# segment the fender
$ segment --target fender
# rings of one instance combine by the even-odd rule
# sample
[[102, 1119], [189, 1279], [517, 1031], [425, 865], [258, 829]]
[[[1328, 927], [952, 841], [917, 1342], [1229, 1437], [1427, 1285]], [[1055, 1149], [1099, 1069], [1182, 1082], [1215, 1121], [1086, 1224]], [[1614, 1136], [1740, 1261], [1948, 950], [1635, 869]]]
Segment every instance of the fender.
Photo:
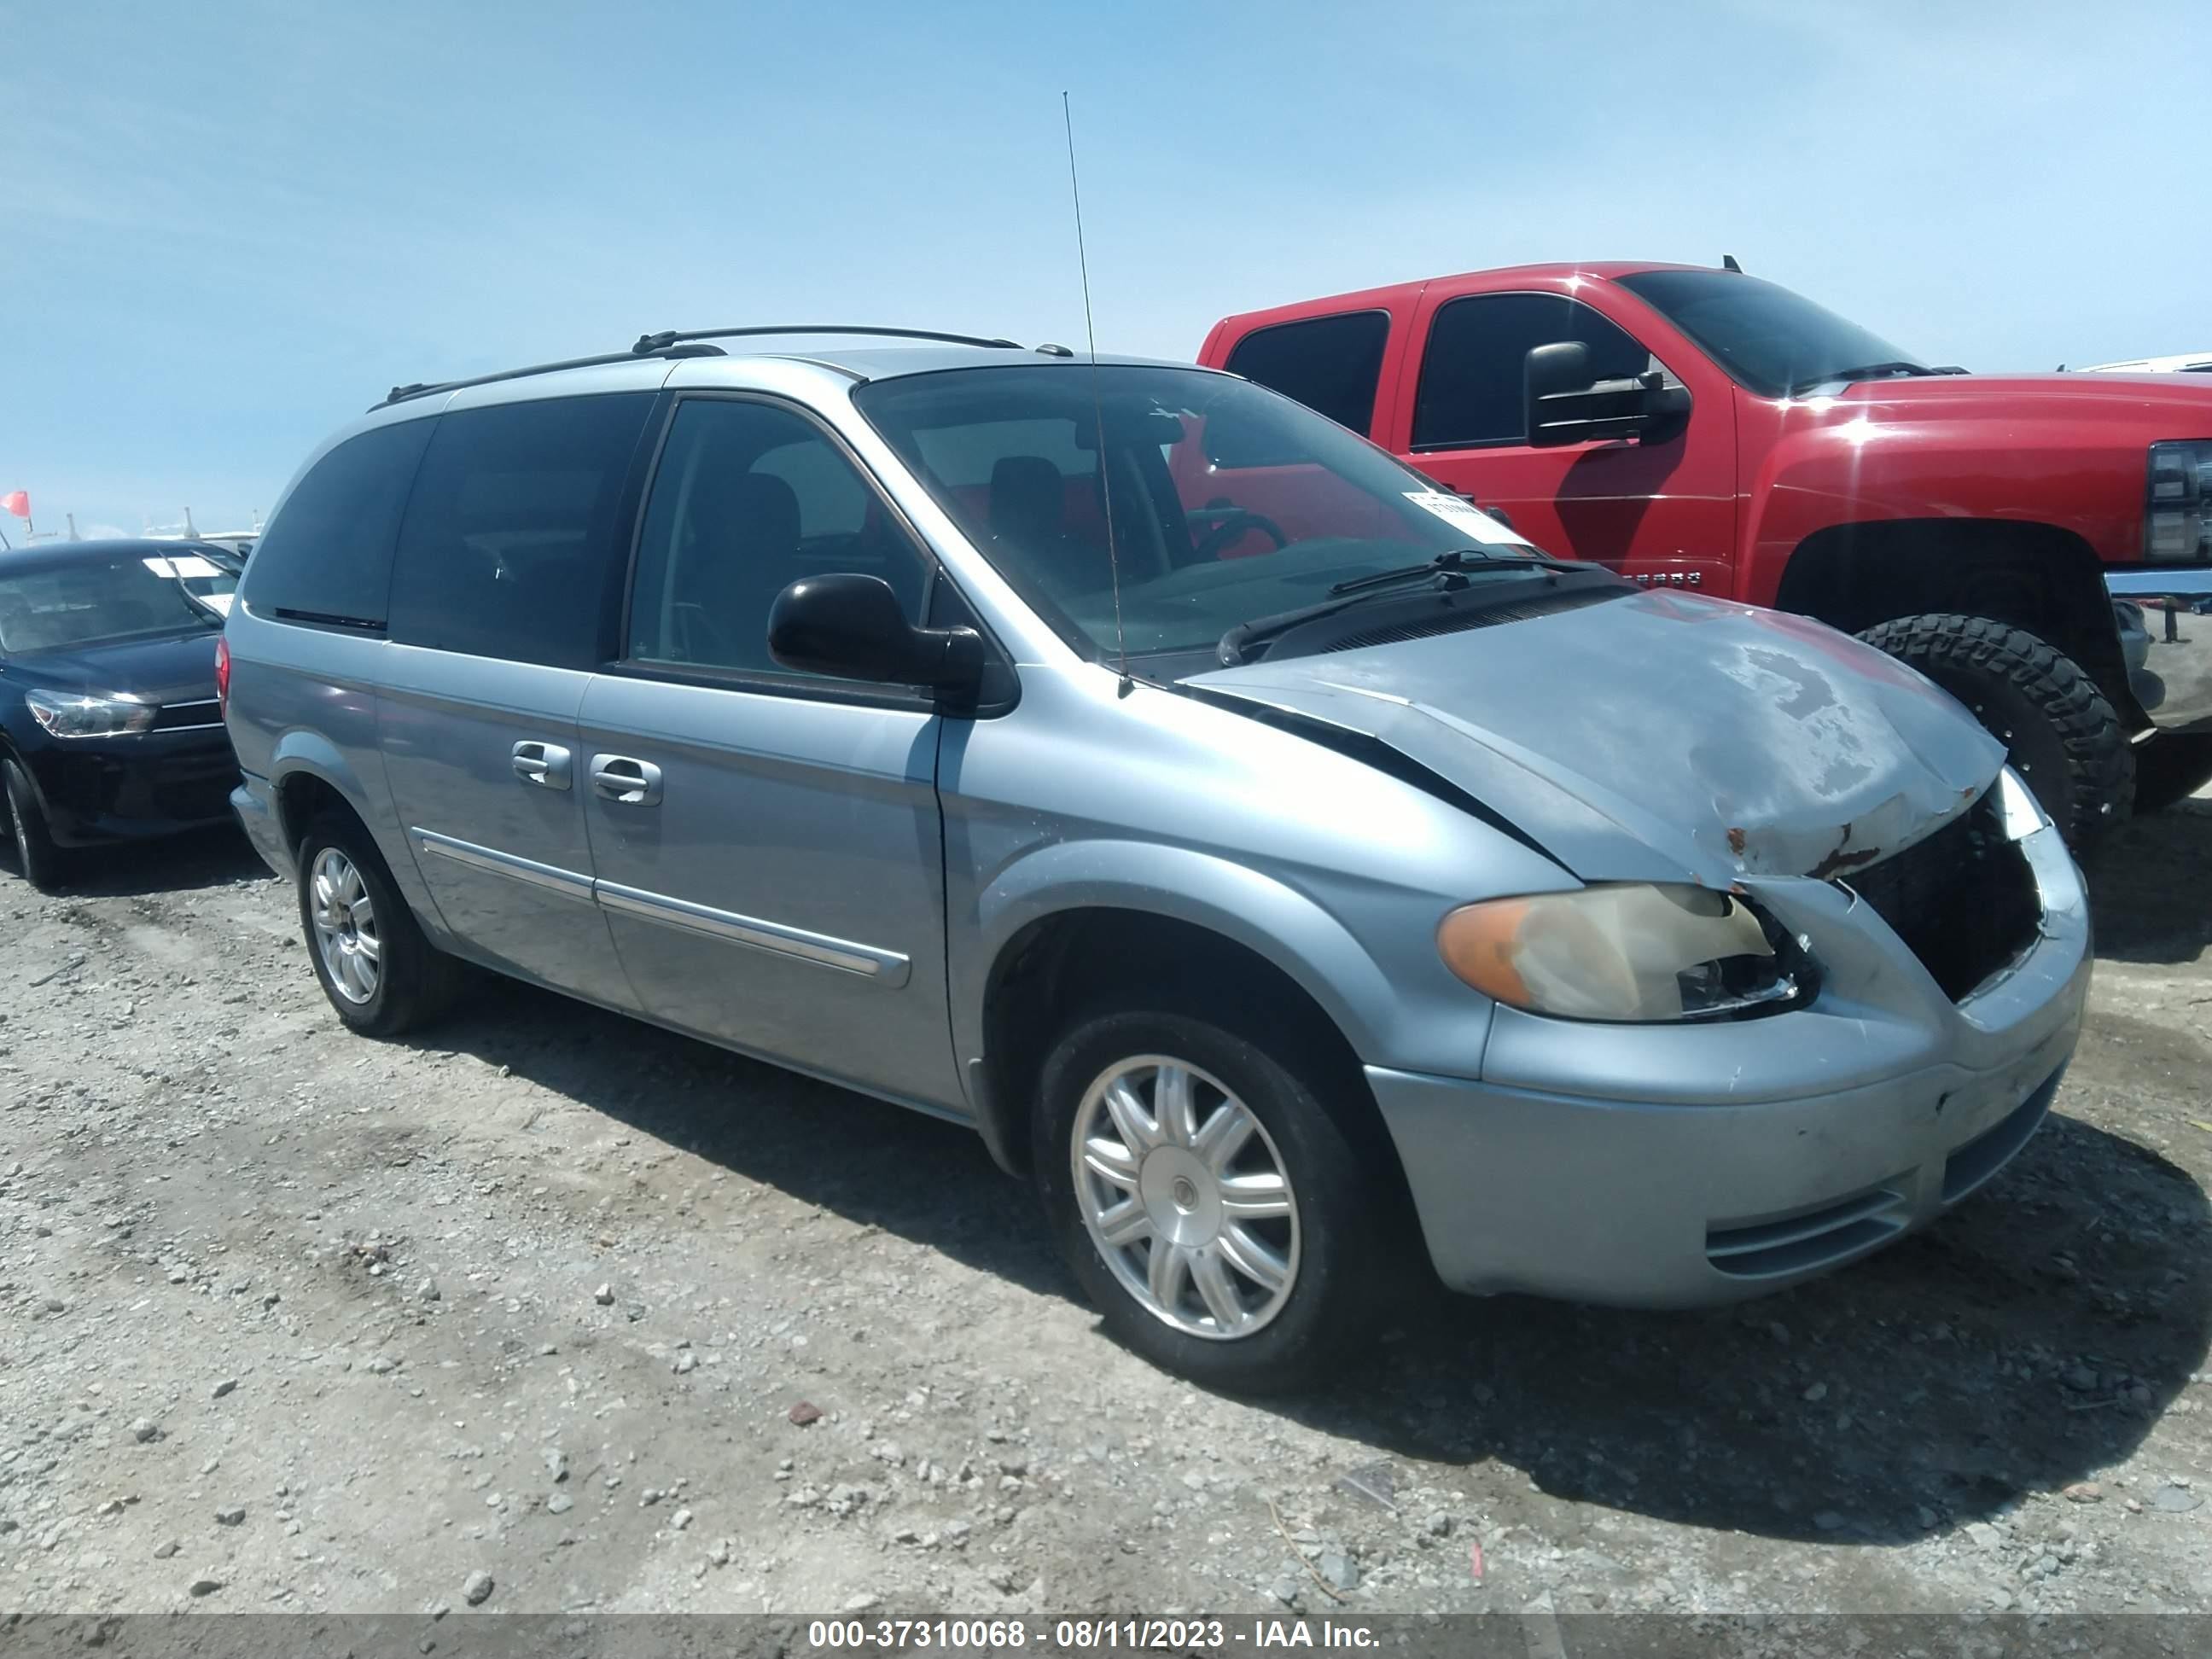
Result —
[[[1390, 973], [1314, 898], [1243, 865], [1195, 849], [1110, 839], [1044, 845], [1000, 869], [975, 897], [973, 927], [953, 927], [952, 1012], [959, 1054], [982, 1054], [984, 1000], [992, 971], [1010, 942], [1030, 924], [1057, 914], [1096, 908], [1133, 911], [1194, 924], [1243, 946], [1280, 967], [1329, 1017], [1359, 1058], [1374, 1064], [1390, 1055], [1419, 1056], [1422, 1069], [1477, 1076], [1492, 1016], [1486, 1000], [1468, 994], [1436, 964], [1432, 973]], [[1410, 942], [1437, 963], [1428, 932], [1422, 928]]]

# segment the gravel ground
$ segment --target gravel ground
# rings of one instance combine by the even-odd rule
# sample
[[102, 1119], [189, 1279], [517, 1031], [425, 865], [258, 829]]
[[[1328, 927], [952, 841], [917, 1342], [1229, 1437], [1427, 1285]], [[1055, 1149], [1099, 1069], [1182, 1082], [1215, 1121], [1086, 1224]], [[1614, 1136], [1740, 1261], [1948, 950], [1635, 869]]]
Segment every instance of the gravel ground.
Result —
[[1717, 1314], [1658, 1316], [1437, 1297], [1332, 1394], [1261, 1407], [1206, 1395], [1112, 1346], [1048, 1248], [1030, 1200], [967, 1133], [522, 988], [493, 982], [420, 1041], [377, 1045], [344, 1034], [314, 988], [288, 893], [228, 834], [110, 858], [75, 896], [48, 899], [0, 872], [0, 1610], [696, 1611], [1133, 1611], [2206, 1609], [2212, 1580], [2212, 801], [2128, 827], [2095, 862], [2100, 958], [2091, 1024], [2051, 1122], [1999, 1182], [1932, 1231], [1812, 1288]]

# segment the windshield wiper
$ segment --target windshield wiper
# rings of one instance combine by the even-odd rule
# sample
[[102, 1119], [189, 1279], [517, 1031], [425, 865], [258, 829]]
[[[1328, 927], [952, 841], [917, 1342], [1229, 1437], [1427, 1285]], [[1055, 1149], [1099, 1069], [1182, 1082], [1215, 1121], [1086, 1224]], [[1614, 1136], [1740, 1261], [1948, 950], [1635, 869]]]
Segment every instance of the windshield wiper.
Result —
[[[1491, 556], [1477, 550], [1452, 550], [1421, 564], [1376, 573], [1334, 585], [1329, 599], [1242, 623], [1223, 634], [1218, 646], [1218, 659], [1225, 666], [1239, 665], [1256, 648], [1296, 627], [1386, 595], [1381, 590], [1430, 577], [1439, 593], [1460, 591], [1468, 586], [1468, 572], [1474, 569], [1532, 569], [1559, 574], [1603, 568], [1540, 556]], [[1470, 563], [1464, 557], [1469, 550], [1476, 555]]]
[[1820, 385], [1892, 376], [1917, 377], [1955, 371], [1931, 368], [1919, 363], [1901, 360], [1853, 366], [1825, 372], [1793, 383], [1789, 389], [1793, 397]]

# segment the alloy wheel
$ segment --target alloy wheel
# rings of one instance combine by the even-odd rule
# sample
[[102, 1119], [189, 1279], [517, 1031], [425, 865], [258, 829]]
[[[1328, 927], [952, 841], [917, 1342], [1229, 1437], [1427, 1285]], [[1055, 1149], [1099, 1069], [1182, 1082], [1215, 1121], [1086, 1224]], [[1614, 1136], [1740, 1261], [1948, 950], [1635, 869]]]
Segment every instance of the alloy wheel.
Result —
[[325, 848], [315, 859], [310, 878], [310, 910], [319, 951], [330, 981], [349, 1002], [364, 1006], [374, 998], [380, 975], [381, 945], [372, 902], [357, 866], [337, 848]]

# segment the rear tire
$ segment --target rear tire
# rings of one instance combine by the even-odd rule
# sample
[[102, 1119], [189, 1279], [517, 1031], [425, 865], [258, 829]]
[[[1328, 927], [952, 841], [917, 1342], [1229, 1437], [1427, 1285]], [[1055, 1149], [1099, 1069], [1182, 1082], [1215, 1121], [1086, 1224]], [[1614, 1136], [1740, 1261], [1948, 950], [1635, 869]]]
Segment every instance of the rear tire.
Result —
[[2008, 750], [2008, 761], [2075, 849], [2081, 851], [2130, 815], [2135, 793], [2134, 757], [2115, 710], [2099, 688], [2071, 659], [2032, 633], [1987, 618], [1943, 613], [1901, 617], [1865, 630], [1859, 637], [1917, 670], [1961, 702]]
[[[1391, 1188], [1324, 1102], [1326, 1091], [1346, 1086], [1330, 1067], [1276, 1045], [1273, 1053], [1225, 1026], [1180, 1013], [1121, 1006], [1076, 1019], [1055, 1042], [1043, 1067], [1032, 1139], [1035, 1178], [1057, 1241], [1114, 1336], [1153, 1364], [1210, 1388], [1254, 1395], [1303, 1389], [1363, 1351], [1368, 1328], [1389, 1306], [1386, 1237], [1376, 1218], [1392, 1205]], [[1178, 1111], [1170, 1066], [1188, 1079], [1190, 1110]], [[1116, 1081], [1129, 1085], [1119, 1115], [1108, 1099]], [[1134, 1137], [1124, 1127], [1132, 1098], [1140, 1109]]]
[[331, 813], [311, 823], [296, 851], [297, 892], [305, 941], [318, 981], [341, 1019], [357, 1032], [377, 1037], [393, 1037], [432, 1018], [449, 1006], [460, 984], [460, 963], [428, 943], [368, 833], [349, 816]]
[[2212, 781], [2212, 732], [2157, 732], [2136, 748], [2136, 811], [2147, 814], [2160, 811], [2189, 797]]
[[58, 891], [65, 874], [66, 855], [53, 840], [33, 786], [20, 763], [11, 759], [0, 763], [0, 793], [4, 793], [4, 814], [15, 852], [18, 870], [31, 887], [48, 894]]

